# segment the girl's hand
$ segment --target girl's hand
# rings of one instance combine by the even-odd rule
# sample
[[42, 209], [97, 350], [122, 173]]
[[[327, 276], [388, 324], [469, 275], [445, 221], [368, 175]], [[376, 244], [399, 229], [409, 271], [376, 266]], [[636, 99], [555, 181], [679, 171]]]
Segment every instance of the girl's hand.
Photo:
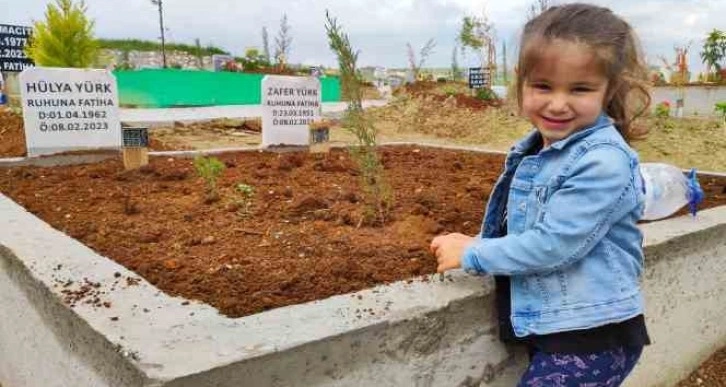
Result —
[[465, 249], [472, 243], [475, 238], [459, 233], [454, 233], [435, 237], [432, 241], [429, 250], [436, 256], [438, 264], [437, 272], [442, 273], [448, 270], [459, 268], [461, 267], [461, 259]]

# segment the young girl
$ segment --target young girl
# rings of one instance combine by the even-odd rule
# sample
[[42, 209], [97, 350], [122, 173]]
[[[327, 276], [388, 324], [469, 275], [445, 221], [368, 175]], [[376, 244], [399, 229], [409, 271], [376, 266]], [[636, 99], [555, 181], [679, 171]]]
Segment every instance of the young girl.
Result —
[[633, 368], [649, 340], [643, 316], [643, 300], [638, 280], [643, 268], [642, 235], [636, 225], [643, 211], [642, 183], [637, 156], [626, 141], [640, 135], [633, 130], [632, 121], [649, 107], [650, 99], [644, 84], [646, 72], [632, 27], [608, 9], [586, 4], [569, 4], [550, 8], [526, 24], [521, 41], [517, 81], [518, 102], [522, 113], [536, 129], [513, 147], [487, 205], [481, 235], [473, 238], [457, 233], [436, 237], [430, 247], [437, 258], [439, 272], [461, 267], [469, 273], [494, 275], [501, 337], [505, 342], [520, 342], [529, 346], [531, 362], [519, 386], [619, 386]]

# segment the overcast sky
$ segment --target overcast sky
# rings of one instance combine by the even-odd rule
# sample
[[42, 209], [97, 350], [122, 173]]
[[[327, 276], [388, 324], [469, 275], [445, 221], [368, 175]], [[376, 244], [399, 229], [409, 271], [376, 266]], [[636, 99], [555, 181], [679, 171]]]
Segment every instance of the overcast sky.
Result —
[[[270, 35], [271, 48], [274, 52], [274, 40], [283, 13], [287, 14], [293, 38], [290, 61], [296, 63], [335, 65], [335, 58], [327, 46], [324, 27], [325, 9], [329, 10], [349, 35], [354, 48], [360, 51], [359, 66], [376, 65], [391, 67], [407, 66], [406, 43], [410, 42], [417, 50], [433, 37], [437, 45], [426, 66], [449, 67], [456, 37], [463, 15], [481, 15], [483, 10], [494, 23], [499, 40], [498, 49], [501, 53], [501, 42], [505, 40], [511, 53], [526, 17], [526, 11], [533, 0], [254, 0], [163, 0], [168, 40], [192, 44], [197, 37], [204, 45], [213, 44], [240, 56], [249, 47], [262, 47], [261, 28], [266, 25]], [[692, 43], [689, 60], [693, 70], [698, 71], [702, 68], [699, 55], [705, 34], [715, 28], [726, 30], [726, 0], [594, 0], [593, 3], [609, 7], [630, 22], [639, 34], [650, 63], [660, 64], [656, 55], [665, 55], [672, 63], [674, 59], [673, 46]], [[133, 38], [153, 40], [159, 37], [158, 15], [150, 0], [86, 0], [89, 15], [96, 21], [96, 36], [103, 38]], [[0, 9], [4, 9], [0, 23], [26, 25], [43, 18], [47, 0], [0, 0]], [[459, 59], [460, 66], [467, 65], [466, 61]]]

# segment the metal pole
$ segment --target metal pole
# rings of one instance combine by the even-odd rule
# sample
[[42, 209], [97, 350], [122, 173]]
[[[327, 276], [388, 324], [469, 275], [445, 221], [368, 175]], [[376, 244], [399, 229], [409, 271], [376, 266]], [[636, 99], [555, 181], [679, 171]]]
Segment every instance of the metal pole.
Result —
[[165, 33], [163, 15], [163, 0], [157, 0], [159, 12], [160, 27], [161, 33], [161, 46], [162, 52], [163, 68], [167, 68], [167, 64], [165, 48]]

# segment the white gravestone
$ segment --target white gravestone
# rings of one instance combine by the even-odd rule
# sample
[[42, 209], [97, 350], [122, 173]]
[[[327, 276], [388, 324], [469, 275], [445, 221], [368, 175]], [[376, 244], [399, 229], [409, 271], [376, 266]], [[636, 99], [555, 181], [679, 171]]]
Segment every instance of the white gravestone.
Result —
[[119, 118], [117, 82], [114, 76], [107, 70], [70, 69], [52, 68], [31, 68], [22, 72], [19, 76], [24, 118], [25, 132], [28, 156], [38, 156], [68, 151], [106, 149], [119, 149], [122, 143], [122, 134]]
[[310, 77], [273, 76], [268, 75], [263, 78], [262, 85], [262, 101], [263, 109], [262, 132], [262, 147], [277, 145], [309, 145], [309, 123], [320, 118], [321, 112], [321, 88], [318, 78]]

